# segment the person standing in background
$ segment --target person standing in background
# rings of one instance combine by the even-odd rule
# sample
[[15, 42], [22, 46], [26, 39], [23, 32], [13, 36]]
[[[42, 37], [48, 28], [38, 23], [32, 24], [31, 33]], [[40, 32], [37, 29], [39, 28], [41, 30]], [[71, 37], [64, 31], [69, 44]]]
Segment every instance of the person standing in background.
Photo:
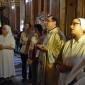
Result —
[[[24, 30], [21, 34], [20, 42], [22, 46], [21, 47], [20, 51], [21, 55], [22, 67], [22, 77], [23, 79], [22, 80], [23, 82], [27, 80], [27, 62], [28, 56], [28, 52], [30, 41], [30, 35], [29, 35], [31, 27], [30, 22], [29, 24], [25, 24]], [[29, 75], [28, 73], [29, 79], [31, 79], [31, 69], [29, 65]]]
[[[29, 56], [28, 63], [31, 64], [32, 70], [32, 85], [37, 85], [37, 78], [38, 76], [37, 77], [38, 71], [38, 63], [39, 59], [38, 61], [39, 57], [39, 51], [36, 47], [37, 44], [42, 42], [42, 33], [43, 29], [41, 25], [39, 24], [35, 24], [34, 27], [35, 32], [31, 39], [31, 41], [29, 49]], [[32, 63], [29, 63], [30, 62]]]

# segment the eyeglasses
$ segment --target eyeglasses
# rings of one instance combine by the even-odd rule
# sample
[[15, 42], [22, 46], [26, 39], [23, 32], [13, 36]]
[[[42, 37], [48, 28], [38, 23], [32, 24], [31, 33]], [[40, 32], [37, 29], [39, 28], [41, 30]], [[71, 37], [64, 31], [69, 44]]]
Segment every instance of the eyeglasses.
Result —
[[54, 22], [52, 21], [47, 19], [47, 22]]
[[72, 25], [76, 25], [81, 23], [73, 22], [72, 21]]

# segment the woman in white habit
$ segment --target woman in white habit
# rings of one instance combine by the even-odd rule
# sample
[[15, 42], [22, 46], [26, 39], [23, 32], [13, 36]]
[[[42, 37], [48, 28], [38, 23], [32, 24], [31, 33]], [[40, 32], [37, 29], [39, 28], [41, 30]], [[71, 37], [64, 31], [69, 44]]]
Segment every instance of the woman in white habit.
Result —
[[[63, 67], [62, 71], [64, 68], [64, 71], [60, 73], [59, 85], [85, 85], [85, 84], [79, 84], [80, 80], [80, 78], [82, 82], [83, 80], [81, 78], [84, 76], [84, 66], [83, 68], [81, 63], [85, 57], [85, 19], [81, 18], [75, 18], [77, 19], [73, 19], [71, 26], [71, 33], [73, 37], [71, 40], [67, 41], [67, 42], [64, 47], [62, 55], [63, 61], [63, 66], [61, 67]], [[74, 81], [73, 83], [71, 82]], [[85, 80], [83, 81], [85, 82]]]
[[9, 77], [15, 76], [15, 71], [14, 62], [14, 58], [13, 60], [15, 46], [15, 41], [11, 31], [11, 27], [8, 25], [4, 25], [2, 28], [2, 35], [0, 35], [0, 77], [7, 78], [11, 78]]

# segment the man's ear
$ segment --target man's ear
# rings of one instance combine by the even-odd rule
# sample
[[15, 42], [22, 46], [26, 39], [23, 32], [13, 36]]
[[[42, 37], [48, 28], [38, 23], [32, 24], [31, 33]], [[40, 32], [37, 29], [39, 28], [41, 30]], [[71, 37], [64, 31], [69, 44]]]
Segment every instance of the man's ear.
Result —
[[55, 26], [56, 25], [56, 21], [54, 21]]

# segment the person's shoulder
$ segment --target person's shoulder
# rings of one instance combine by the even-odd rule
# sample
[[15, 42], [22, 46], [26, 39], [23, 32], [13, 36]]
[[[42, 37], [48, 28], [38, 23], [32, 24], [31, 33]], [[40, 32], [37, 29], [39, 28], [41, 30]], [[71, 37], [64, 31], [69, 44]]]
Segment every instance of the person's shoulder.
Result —
[[68, 40], [67, 39], [66, 43], [69, 43], [73, 41], [72, 39]]
[[65, 43], [65, 45], [71, 44], [73, 40], [71, 39], [72, 40], [67, 40]]
[[22, 32], [21, 35], [21, 37], [25, 35], [25, 32]]
[[22, 32], [21, 35], [25, 34], [25, 32]]
[[4, 35], [0, 35], [0, 38], [4, 37], [2, 36]]
[[2, 34], [1, 36], [0, 34], [0, 41], [3, 37]]
[[3, 36], [1, 35], [0, 35], [1, 38]]

